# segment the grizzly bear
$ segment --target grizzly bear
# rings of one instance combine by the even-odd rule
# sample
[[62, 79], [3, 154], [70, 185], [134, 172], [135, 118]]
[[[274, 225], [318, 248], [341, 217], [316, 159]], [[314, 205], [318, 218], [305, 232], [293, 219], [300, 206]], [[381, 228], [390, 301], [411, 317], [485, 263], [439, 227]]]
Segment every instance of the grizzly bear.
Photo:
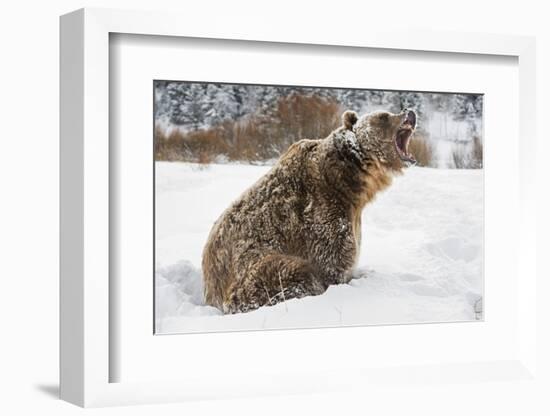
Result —
[[407, 149], [416, 125], [416, 114], [412, 111], [405, 110], [399, 114], [378, 111], [359, 118], [355, 112], [347, 111], [342, 116], [343, 124], [324, 139], [299, 141], [291, 145], [274, 166], [225, 211], [214, 224], [203, 252], [202, 263], [205, 302], [227, 313], [245, 312], [290, 299], [322, 294], [331, 285], [349, 282], [358, 256], [361, 240], [361, 213], [366, 204], [373, 200], [376, 194], [390, 185], [393, 176], [416, 161]]

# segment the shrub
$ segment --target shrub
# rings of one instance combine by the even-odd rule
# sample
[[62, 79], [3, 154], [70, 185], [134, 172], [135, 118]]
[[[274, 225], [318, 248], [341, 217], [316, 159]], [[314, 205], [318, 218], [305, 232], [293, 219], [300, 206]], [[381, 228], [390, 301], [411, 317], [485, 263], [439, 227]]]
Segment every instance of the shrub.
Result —
[[176, 129], [168, 133], [157, 127], [155, 131], [155, 160], [178, 160], [202, 163], [209, 163], [216, 159], [253, 162], [276, 158], [293, 143], [304, 138], [316, 139], [325, 137], [339, 125], [341, 109], [337, 101], [313, 95], [292, 94], [279, 100], [273, 114], [269, 116], [261, 114], [250, 115], [237, 121], [226, 121], [209, 129], [186, 132]]
[[435, 167], [434, 155], [434, 151], [433, 146], [423, 135], [419, 134], [415, 134], [410, 142], [409, 147], [409, 152], [413, 155], [417, 162], [419, 166], [426, 167]]
[[286, 143], [282, 143], [285, 149], [295, 141], [306, 138], [313, 139], [326, 137], [333, 130], [340, 125], [340, 115], [342, 111], [338, 102], [335, 100], [325, 98], [314, 95], [308, 96], [296, 94], [293, 94], [278, 101], [275, 117], [276, 121], [275, 126], [280, 134], [287, 138]]
[[478, 169], [483, 168], [483, 144], [478, 136], [474, 136], [471, 145], [457, 144], [451, 154], [451, 167], [457, 169]]
[[165, 160], [169, 161], [180, 160], [184, 160], [183, 156], [185, 151], [183, 139], [183, 135], [178, 131], [174, 130], [168, 134], [160, 128], [156, 126], [155, 131], [154, 143], [155, 149], [155, 160]]
[[472, 160], [473, 168], [483, 168], [483, 145], [479, 136], [474, 136], [473, 138], [472, 153]]

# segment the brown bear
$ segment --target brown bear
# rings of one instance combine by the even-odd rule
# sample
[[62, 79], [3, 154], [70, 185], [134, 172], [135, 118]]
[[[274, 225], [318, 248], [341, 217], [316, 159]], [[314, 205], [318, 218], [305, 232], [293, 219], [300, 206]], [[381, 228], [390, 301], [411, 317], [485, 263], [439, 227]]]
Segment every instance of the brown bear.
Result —
[[355, 112], [347, 111], [342, 115], [343, 125], [322, 140], [302, 140], [291, 145], [274, 166], [225, 211], [214, 224], [203, 252], [202, 262], [205, 302], [220, 309], [225, 313], [245, 312], [290, 299], [322, 294], [331, 285], [349, 282], [358, 256], [361, 239], [361, 212], [377, 193], [390, 185], [394, 175], [415, 161], [408, 149], [411, 138], [416, 126], [416, 114], [412, 111], [405, 110], [399, 114], [379, 111], [358, 118]]

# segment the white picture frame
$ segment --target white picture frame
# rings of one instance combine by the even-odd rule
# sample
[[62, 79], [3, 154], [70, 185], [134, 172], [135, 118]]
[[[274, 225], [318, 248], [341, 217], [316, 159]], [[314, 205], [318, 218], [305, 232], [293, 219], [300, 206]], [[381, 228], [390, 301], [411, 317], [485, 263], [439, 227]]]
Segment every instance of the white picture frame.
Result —
[[[344, 388], [351, 379], [366, 384], [387, 383], [390, 379], [405, 382], [439, 379], [448, 381], [515, 380], [536, 379], [536, 272], [535, 263], [536, 244], [535, 191], [534, 187], [536, 126], [535, 113], [535, 40], [529, 37], [481, 34], [386, 31], [342, 25], [341, 30], [329, 32], [314, 25], [305, 32], [296, 27], [280, 31], [277, 25], [242, 23], [237, 34], [229, 22], [206, 26], [199, 21], [188, 21], [182, 26], [183, 17], [172, 13], [125, 11], [101, 9], [82, 9], [61, 17], [61, 221], [60, 394], [62, 399], [84, 407], [189, 400], [194, 398], [231, 397], [265, 394], [312, 392]], [[516, 350], [507, 357], [493, 361], [449, 362], [434, 366], [418, 361], [414, 376], [406, 369], [384, 367], [363, 372], [342, 368], [332, 368], [329, 376], [319, 380], [319, 374], [311, 371], [285, 372], [259, 380], [246, 380], [246, 374], [230, 383], [194, 378], [175, 381], [113, 382], [110, 366], [119, 358], [109, 346], [116, 330], [110, 326], [110, 311], [114, 308], [109, 277], [112, 264], [109, 251], [110, 227], [110, 180], [109, 135], [109, 37], [111, 33], [252, 41], [277, 42], [283, 44], [330, 45], [337, 47], [376, 48], [461, 54], [503, 55], [517, 58], [519, 69], [518, 160], [519, 168], [518, 217], [511, 220], [517, 222], [517, 269], [522, 271], [518, 280]]]

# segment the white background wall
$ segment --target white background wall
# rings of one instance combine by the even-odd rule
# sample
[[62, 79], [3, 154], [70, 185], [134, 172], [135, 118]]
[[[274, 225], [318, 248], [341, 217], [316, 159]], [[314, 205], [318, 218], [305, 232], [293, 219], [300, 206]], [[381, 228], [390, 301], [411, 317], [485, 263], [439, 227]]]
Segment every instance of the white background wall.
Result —
[[[0, 318], [0, 413], [4, 415], [33, 413], [70, 414], [81, 412], [78, 408], [56, 400], [58, 368], [58, 167], [58, 16], [83, 6], [187, 11], [190, 19], [203, 19], [206, 26], [210, 14], [245, 14], [254, 19], [267, 19], [281, 22], [281, 29], [290, 24], [303, 25], [306, 31], [308, 21], [314, 19], [325, 22], [329, 32], [331, 19], [343, 19], [354, 25], [374, 25], [389, 18], [405, 27], [428, 27], [445, 30], [536, 35], [538, 40], [539, 187], [548, 195], [547, 156], [549, 152], [546, 115], [550, 114], [550, 105], [544, 95], [550, 93], [550, 31], [544, 0], [522, 0], [517, 2], [465, 0], [451, 2], [418, 0], [301, 2], [281, 0], [266, 2], [225, 1], [110, 0], [67, 1], [5, 0], [0, 9], [0, 121], [0, 172], [2, 194], [0, 206]], [[401, 389], [389, 386], [386, 393], [373, 396], [367, 392], [343, 392], [326, 395], [228, 401], [96, 410], [100, 414], [213, 414], [217, 413], [308, 414], [443, 414], [447, 415], [486, 414], [548, 414], [548, 402], [543, 392], [501, 383], [482, 391], [474, 385], [441, 385], [429, 391], [422, 387]], [[547, 195], [541, 199], [540, 213], [549, 212]], [[541, 231], [539, 248], [550, 239]], [[540, 217], [541, 225], [548, 232], [548, 220]], [[549, 293], [547, 282], [538, 291]], [[548, 306], [541, 304], [541, 312], [548, 313]], [[543, 409], [537, 403], [546, 403]]]

